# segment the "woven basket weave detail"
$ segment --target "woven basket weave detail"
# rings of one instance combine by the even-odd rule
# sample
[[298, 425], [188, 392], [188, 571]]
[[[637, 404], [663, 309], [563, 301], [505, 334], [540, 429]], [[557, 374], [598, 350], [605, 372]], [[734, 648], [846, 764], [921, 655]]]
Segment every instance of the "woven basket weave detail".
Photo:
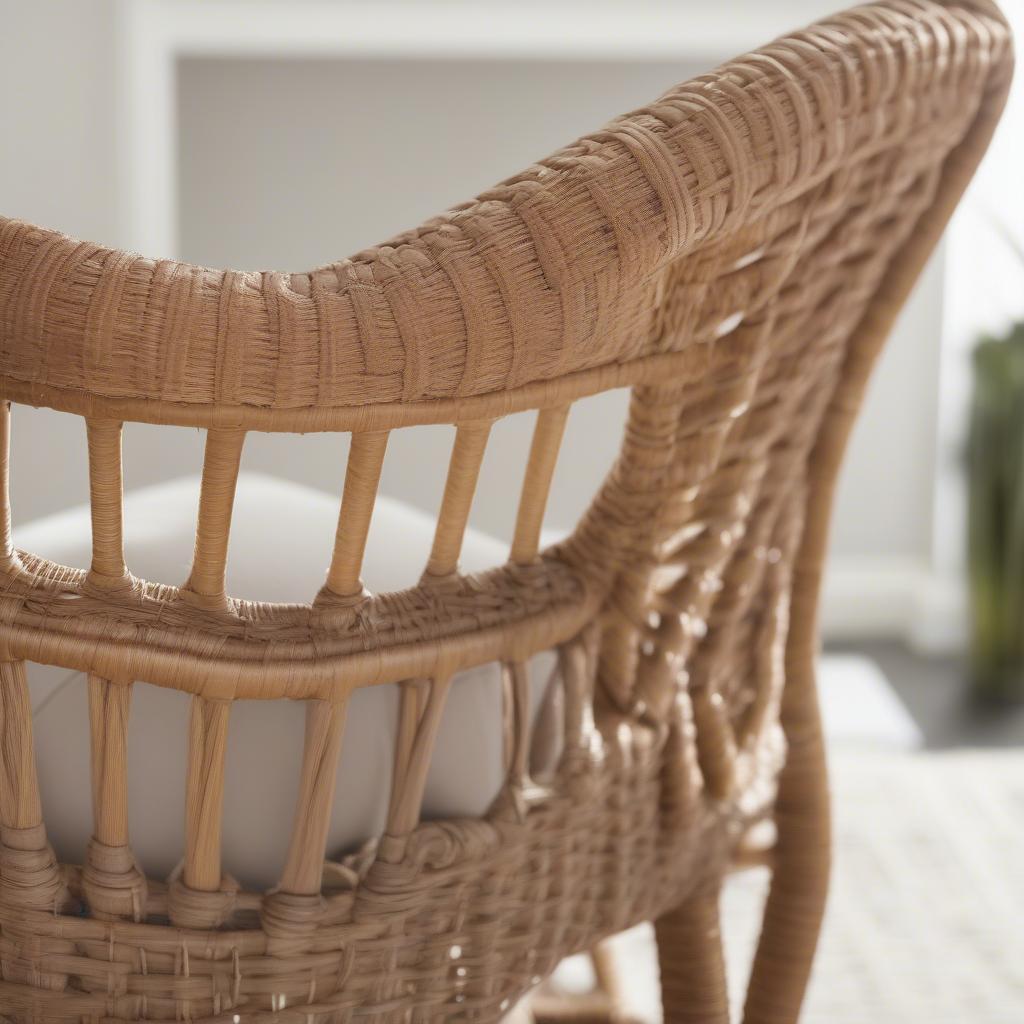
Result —
[[[1010, 36], [996, 8], [983, 0], [885, 0], [823, 21], [685, 84], [418, 229], [343, 262], [302, 274], [224, 272], [106, 249], [17, 221], [0, 219], [0, 947], [0, 1010], [15, 1024], [127, 1024], [174, 1019], [212, 1024], [497, 1021], [564, 956], [644, 919], [656, 919], [667, 1021], [728, 1021], [715, 898], [724, 874], [739, 862], [766, 861], [774, 875], [745, 1012], [749, 1024], [796, 1021], [828, 889], [828, 788], [813, 680], [816, 604], [835, 474], [876, 353], [989, 141], [1009, 84]], [[352, 441], [335, 545], [324, 587], [303, 606], [235, 601], [224, 586], [236, 478], [247, 430], [350, 430]], [[225, 760], [234, 701], [303, 699], [308, 713], [297, 809], [280, 883], [267, 894], [240, 890], [220, 860]], [[74, 570], [14, 548], [6, 490], [10, 403], [43, 405], [86, 418], [93, 520], [93, 565]], [[124, 562], [120, 429], [135, 421], [208, 428], [193, 566], [187, 581], [139, 581]], [[184, 864], [171, 880], [144, 879], [131, 852], [125, 750], [132, 686], [165, 686], [192, 693]], [[432, 550], [419, 584], [397, 594], [367, 595], [359, 575], [390, 431], [440, 421], [457, 427]], [[88, 673], [95, 829], [85, 866], [60, 866], [48, 844], [36, 774], [25, 658]], [[506, 785], [480, 820], [420, 821], [423, 787], [453, 674], [492, 661], [503, 665]], [[391, 681], [402, 690], [387, 831], [344, 862], [324, 861], [338, 756], [352, 690]], [[633, 388], [619, 459], [570, 537], [542, 552], [539, 535], [567, 417], [576, 400], [619, 385]], [[538, 412], [507, 564], [471, 577], [457, 563], [493, 420], [522, 409]], [[559, 651], [558, 687], [535, 735], [529, 726], [529, 658], [546, 648]], [[770, 850], [751, 848], [752, 825], [775, 826]]]

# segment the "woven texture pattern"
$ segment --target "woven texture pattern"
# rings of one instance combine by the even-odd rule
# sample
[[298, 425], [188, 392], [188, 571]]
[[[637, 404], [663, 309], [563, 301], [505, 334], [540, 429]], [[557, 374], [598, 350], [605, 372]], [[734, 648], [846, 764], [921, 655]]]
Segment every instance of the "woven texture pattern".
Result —
[[[74, 571], [13, 548], [5, 481], [0, 549], [0, 1008], [17, 1024], [134, 1024], [146, 1020], [313, 1023], [496, 1021], [564, 956], [644, 919], [657, 919], [667, 1021], [728, 1020], [716, 892], [733, 861], [769, 859], [774, 873], [745, 1011], [750, 1024], [795, 1021], [813, 955], [828, 880], [828, 796], [813, 680], [816, 599], [835, 472], [874, 357], [987, 143], [1008, 88], [1012, 57], [1005, 23], [986, 0], [889, 0], [837, 16], [687, 83], [392, 243], [307, 274], [219, 272], [105, 249], [13, 220], [0, 220], [0, 452], [13, 426], [7, 402], [43, 405], [83, 415], [89, 438], [93, 565]], [[238, 602], [225, 592], [225, 564], [239, 462], [247, 429], [352, 431], [336, 542], [324, 588], [301, 607]], [[290, 852], [273, 892], [241, 893], [221, 862], [220, 826], [232, 702], [289, 697], [307, 702], [306, 738]], [[122, 554], [120, 435], [124, 420], [208, 427], [193, 567], [186, 582], [136, 580]], [[396, 595], [367, 595], [359, 571], [390, 430], [438, 421], [457, 427], [433, 547], [420, 584]], [[143, 877], [130, 850], [125, 749], [133, 685], [161, 685], [192, 693], [183, 866], [167, 883]], [[48, 844], [36, 777], [24, 658], [89, 672], [95, 833], [83, 867], [58, 866]], [[453, 673], [494, 659], [503, 663], [506, 786], [481, 820], [420, 822], [423, 785]], [[402, 684], [387, 832], [341, 864], [324, 861], [348, 698], [357, 686]], [[542, 552], [540, 529], [567, 415], [577, 398], [626, 384], [634, 394], [619, 459], [570, 538]], [[508, 563], [476, 577], [459, 574], [459, 552], [493, 419], [527, 408], [538, 412]], [[559, 686], [531, 736], [528, 658], [547, 647], [559, 650]], [[751, 849], [749, 827], [769, 818], [777, 838], [769, 851]]]

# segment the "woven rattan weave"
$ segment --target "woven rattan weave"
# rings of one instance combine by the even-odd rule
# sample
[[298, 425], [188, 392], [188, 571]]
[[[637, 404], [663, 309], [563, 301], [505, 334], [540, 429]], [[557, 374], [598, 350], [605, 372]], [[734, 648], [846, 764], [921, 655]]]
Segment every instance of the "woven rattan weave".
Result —
[[[88, 572], [65, 568], [13, 547], [5, 483], [0, 547], [0, 1008], [15, 1023], [495, 1021], [564, 956], [643, 919], [656, 919], [667, 1021], [727, 1021], [716, 903], [718, 886], [756, 821], [774, 821], [773, 882], [745, 1009], [750, 1024], [796, 1019], [827, 889], [829, 835], [826, 780], [813, 680], [816, 598], [835, 471], [875, 353], [984, 150], [1008, 88], [1012, 54], [1005, 22], [986, 0], [890, 0], [839, 15], [680, 86], [469, 202], [382, 246], [307, 274], [222, 272], [108, 249], [13, 220], [0, 220], [0, 392], [5, 453], [14, 402], [79, 414], [88, 433], [94, 553]], [[325, 586], [305, 607], [238, 602], [225, 594], [225, 564], [236, 474], [247, 430], [352, 432], [337, 538]], [[290, 854], [277, 887], [266, 895], [239, 891], [221, 866], [220, 835], [226, 739], [233, 700], [304, 700], [308, 727]], [[208, 428], [193, 569], [184, 585], [133, 578], [122, 554], [120, 438], [124, 420]], [[183, 869], [167, 883], [143, 878], [128, 845], [126, 745], [132, 685], [168, 686], [193, 693]], [[419, 586], [398, 594], [368, 596], [359, 569], [390, 430], [441, 421], [457, 427], [433, 550]], [[95, 830], [84, 867], [59, 865], [48, 845], [36, 776], [24, 658], [88, 672]], [[425, 774], [451, 674], [493, 659], [505, 665], [507, 786], [482, 820], [419, 822]], [[388, 831], [361, 858], [325, 866], [325, 841], [347, 701], [354, 688], [386, 682], [403, 686]], [[568, 541], [539, 552], [543, 511], [567, 414], [575, 399], [620, 385], [633, 388], [628, 425], [616, 466]], [[459, 551], [492, 421], [531, 408], [538, 412], [508, 564], [473, 577], [458, 573]], [[552, 646], [560, 652], [564, 731], [556, 770], [534, 781], [526, 700], [529, 656]]]

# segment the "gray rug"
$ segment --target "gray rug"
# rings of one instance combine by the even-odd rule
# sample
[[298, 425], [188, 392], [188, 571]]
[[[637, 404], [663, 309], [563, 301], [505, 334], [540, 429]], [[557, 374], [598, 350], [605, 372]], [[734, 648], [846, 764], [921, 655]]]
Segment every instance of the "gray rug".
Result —
[[[1024, 751], [941, 753], [885, 753], [845, 750], [832, 757], [837, 846], [834, 880], [824, 933], [802, 1021], [806, 1024], [1022, 1024], [1024, 1020]], [[730, 881], [723, 902], [724, 930], [731, 963], [731, 985], [737, 1002], [741, 998], [766, 883], [766, 873], [749, 872]], [[618, 938], [629, 972], [633, 1010], [641, 1020], [660, 1020], [651, 931], [645, 926]], [[580, 964], [564, 973], [572, 988], [580, 983]]]

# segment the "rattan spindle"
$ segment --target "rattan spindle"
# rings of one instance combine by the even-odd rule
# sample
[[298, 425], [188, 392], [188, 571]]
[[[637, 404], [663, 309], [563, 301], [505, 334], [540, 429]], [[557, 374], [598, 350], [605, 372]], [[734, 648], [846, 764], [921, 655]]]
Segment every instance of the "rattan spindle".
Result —
[[9, 487], [9, 463], [10, 451], [11, 407], [9, 402], [0, 400], [0, 567], [6, 570], [12, 570], [16, 561], [13, 545], [12, 522]]
[[[51, 918], [72, 906], [59, 865], [48, 843], [42, 816], [34, 754], [30, 703], [23, 661], [0, 661], [0, 898], [16, 921], [23, 923], [33, 912]], [[74, 952], [74, 944], [47, 930], [33, 940], [35, 956], [29, 959], [9, 958], [4, 965], [3, 978], [39, 989], [61, 991], [66, 986], [67, 978], [59, 965], [60, 960]]]
[[129, 845], [127, 739], [132, 689], [131, 683], [117, 683], [90, 674], [88, 684], [94, 831], [89, 846], [82, 881], [83, 894], [90, 909], [98, 917], [121, 917], [136, 921], [144, 919], [147, 891], [146, 879], [138, 867]]
[[41, 806], [35, 760], [31, 711], [24, 661], [0, 661], [0, 888], [4, 899], [16, 906], [56, 910], [64, 898], [64, 886], [59, 869], [47, 841]]
[[347, 468], [334, 550], [325, 588], [330, 595], [348, 601], [361, 599], [364, 593], [360, 573], [389, 435], [386, 431], [353, 434]]
[[90, 484], [90, 498], [93, 538], [92, 547], [93, 553], [89, 579], [94, 585], [109, 586], [123, 581], [127, 573], [124, 557], [123, 540], [122, 462], [121, 447], [122, 423], [89, 419], [87, 425]]
[[95, 837], [107, 846], [126, 846], [128, 841], [127, 774], [126, 742], [131, 702], [131, 686], [115, 684], [96, 676], [89, 676], [89, 705], [92, 742], [92, 785], [95, 820]]
[[528, 665], [522, 661], [513, 661], [503, 665], [502, 676], [504, 716], [504, 744], [505, 768], [511, 789], [515, 793], [522, 793], [528, 784], [528, 765], [530, 746], [530, 677]]
[[207, 433], [193, 563], [189, 578], [181, 592], [182, 596], [206, 607], [216, 608], [226, 605], [225, 584], [228, 541], [238, 473], [245, 434], [243, 430], [210, 429]]
[[209, 927], [217, 925], [227, 917], [231, 909], [232, 886], [222, 876], [221, 849], [225, 764], [230, 701], [192, 697], [190, 717], [188, 763], [186, 783], [185, 856], [180, 880], [171, 888], [170, 915], [173, 922], [185, 927]]
[[536, 559], [539, 548], [543, 519], [557, 459], [570, 407], [566, 406], [543, 409], [538, 412], [521, 494], [510, 558], [514, 564], [529, 564]]
[[589, 657], [585, 640], [578, 639], [562, 647], [559, 652], [559, 671], [564, 694], [564, 750], [572, 757], [581, 754], [593, 732], [592, 705], [592, 677], [590, 670], [593, 659]]
[[457, 428], [431, 552], [425, 572], [426, 577], [446, 578], [456, 571], [472, 502], [475, 494], [480, 468], [492, 426], [491, 421], [468, 423]]
[[305, 740], [299, 798], [296, 807], [295, 823], [287, 860], [279, 886], [283, 892], [299, 895], [320, 895], [327, 834], [335, 789], [336, 773], [346, 715], [346, 705], [340, 702], [314, 701], [307, 704]]
[[438, 678], [411, 680], [402, 684], [392, 784], [386, 830], [381, 846], [381, 856], [386, 862], [399, 858], [404, 850], [406, 839], [419, 821], [430, 761], [451, 681], [450, 675], [443, 675]]

